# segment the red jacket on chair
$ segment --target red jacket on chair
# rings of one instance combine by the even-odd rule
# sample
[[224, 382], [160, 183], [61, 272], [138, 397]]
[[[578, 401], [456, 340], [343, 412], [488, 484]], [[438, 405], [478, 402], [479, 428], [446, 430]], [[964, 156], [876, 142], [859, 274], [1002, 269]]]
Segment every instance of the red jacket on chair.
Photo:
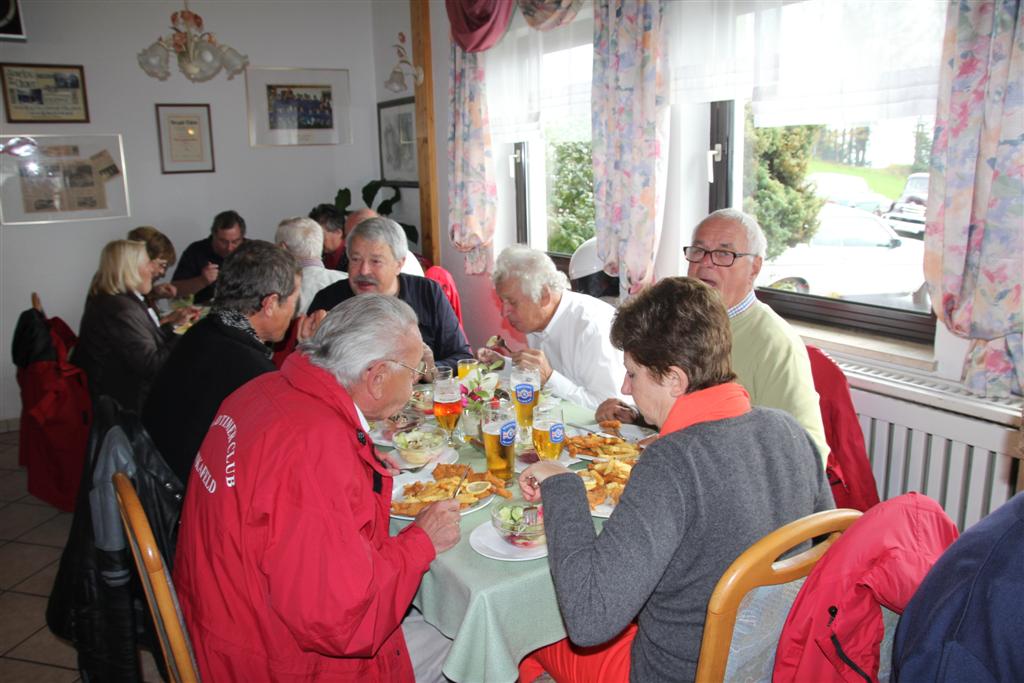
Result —
[[872, 472], [865, 445], [865, 441], [852, 400], [848, 382], [844, 374], [834, 361], [818, 348], [807, 345], [815, 388], [820, 398], [820, 406], [827, 442], [831, 448], [826, 467], [826, 474], [831, 486], [837, 508], [849, 508], [865, 511], [879, 502], [876, 482]]
[[861, 683], [878, 679], [880, 646], [884, 633], [881, 605], [900, 614], [936, 560], [959, 535], [956, 527], [936, 501], [917, 493], [908, 493], [876, 505], [846, 530], [819, 561], [801, 588], [783, 627], [774, 664], [773, 681], [800, 681]]

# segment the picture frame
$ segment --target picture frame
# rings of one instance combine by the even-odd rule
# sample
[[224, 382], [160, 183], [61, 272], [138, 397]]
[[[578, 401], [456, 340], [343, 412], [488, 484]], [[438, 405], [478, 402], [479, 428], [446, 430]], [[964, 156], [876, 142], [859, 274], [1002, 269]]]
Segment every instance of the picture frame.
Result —
[[159, 103], [155, 105], [161, 167], [161, 173], [167, 174], [215, 172], [215, 161], [212, 135], [211, 110], [209, 104], [177, 104]]
[[0, 82], [2, 86], [7, 123], [89, 123], [89, 116], [84, 70], [81, 65], [68, 65], [0, 63]]
[[401, 187], [418, 187], [418, 164], [416, 140], [415, 97], [408, 97], [378, 103], [378, 137], [380, 158], [381, 178], [385, 185]]
[[118, 134], [64, 135], [27, 134], [18, 136], [2, 135], [0, 141], [5, 144], [14, 137], [31, 138], [36, 144], [28, 156], [0, 155], [0, 224], [6, 226], [109, 219], [131, 216], [122, 136]]
[[273, 146], [320, 145], [351, 144], [349, 73], [348, 69], [316, 69], [269, 67], [247, 67], [246, 72], [246, 87], [250, 143], [252, 147]]
[[21, 0], [0, 0], [0, 40], [5, 40], [23, 42], [27, 40], [27, 37], [22, 20], [22, 14], [20, 4]]

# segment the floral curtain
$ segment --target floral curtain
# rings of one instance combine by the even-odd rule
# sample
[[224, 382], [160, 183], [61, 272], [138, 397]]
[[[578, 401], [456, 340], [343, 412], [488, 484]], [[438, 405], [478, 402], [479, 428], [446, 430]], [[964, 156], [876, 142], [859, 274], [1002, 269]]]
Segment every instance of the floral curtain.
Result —
[[582, 0], [518, 0], [518, 6], [527, 23], [531, 28], [541, 31], [547, 31], [571, 22], [575, 17], [582, 5]]
[[512, 0], [445, 0], [453, 41], [467, 52], [478, 52], [488, 50], [500, 41], [510, 21], [515, 5]]
[[449, 179], [449, 236], [455, 247], [466, 255], [465, 270], [467, 274], [488, 273], [493, 265], [492, 242], [496, 215], [497, 193], [484, 87], [484, 76], [479, 53], [467, 52], [454, 43], [451, 52], [449, 79], [449, 103], [452, 121], [448, 141]]
[[620, 276], [620, 290], [632, 296], [654, 282], [654, 264], [664, 212], [666, 161], [668, 153], [668, 102], [662, 39], [662, 0], [596, 0], [594, 11], [594, 57], [592, 95], [592, 114], [595, 226], [599, 256], [604, 259], [606, 273]]
[[972, 340], [964, 370], [964, 385], [973, 392], [991, 396], [1019, 395], [1024, 374], [1022, 284], [1024, 277], [1024, 56], [1024, 19], [1020, 0], [996, 0], [981, 2], [960, 1], [949, 5], [931, 167], [925, 245], [925, 273], [938, 318], [954, 333]]

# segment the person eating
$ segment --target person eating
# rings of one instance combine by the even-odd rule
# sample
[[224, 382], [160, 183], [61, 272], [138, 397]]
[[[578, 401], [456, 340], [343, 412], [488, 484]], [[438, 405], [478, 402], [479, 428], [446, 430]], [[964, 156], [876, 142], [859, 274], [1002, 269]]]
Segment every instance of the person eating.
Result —
[[626, 374], [621, 391], [632, 396], [645, 421], [659, 426], [661, 437], [644, 451], [600, 535], [595, 532], [583, 478], [556, 463], [542, 461], [527, 468], [518, 479], [525, 499], [542, 503], [550, 566], [559, 606], [569, 638], [531, 653], [520, 665], [520, 680], [531, 681], [544, 670], [559, 681], [694, 680], [708, 600], [723, 571], [749, 546], [772, 531], [796, 519], [835, 506], [812, 438], [791, 416], [777, 409], [752, 407], [747, 390], [735, 381], [730, 359], [731, 336], [728, 316], [719, 296], [707, 285], [695, 279], [677, 277], [664, 279], [620, 308], [611, 329], [612, 344], [623, 350]]

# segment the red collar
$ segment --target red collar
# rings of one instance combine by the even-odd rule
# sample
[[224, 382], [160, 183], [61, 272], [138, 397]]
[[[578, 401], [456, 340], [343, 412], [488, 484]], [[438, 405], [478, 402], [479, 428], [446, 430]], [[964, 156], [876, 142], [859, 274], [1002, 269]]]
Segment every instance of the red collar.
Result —
[[677, 399], [660, 431], [661, 435], [681, 430], [698, 423], [736, 417], [750, 411], [751, 405], [748, 391], [742, 386], [734, 381], [683, 395]]
[[328, 269], [336, 269], [345, 251], [344, 242], [338, 249], [333, 252], [323, 254], [323, 264]]

